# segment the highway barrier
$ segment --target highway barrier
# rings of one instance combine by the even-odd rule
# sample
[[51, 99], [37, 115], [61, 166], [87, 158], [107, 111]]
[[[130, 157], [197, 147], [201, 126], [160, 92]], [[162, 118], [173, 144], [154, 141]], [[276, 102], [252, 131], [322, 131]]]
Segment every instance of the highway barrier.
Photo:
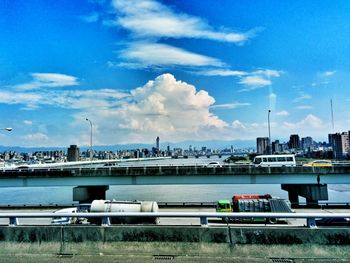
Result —
[[163, 217], [172, 218], [199, 218], [202, 226], [208, 226], [208, 218], [218, 218], [227, 219], [225, 218], [244, 219], [274, 218], [278, 219], [280, 218], [285, 219], [289, 218], [298, 219], [306, 219], [308, 228], [317, 228], [316, 219], [327, 219], [325, 218], [335, 219], [350, 218], [350, 213], [277, 213], [255, 212], [224, 213], [204, 212], [98, 212], [90, 213], [86, 212], [70, 213], [37, 213], [39, 212], [33, 213], [16, 213], [10, 212], [12, 213], [0, 213], [0, 218], [8, 218], [10, 227], [18, 225], [18, 218], [39, 218], [68, 217], [83, 218], [101, 218], [102, 226], [110, 226], [110, 217], [155, 217], [159, 218]]

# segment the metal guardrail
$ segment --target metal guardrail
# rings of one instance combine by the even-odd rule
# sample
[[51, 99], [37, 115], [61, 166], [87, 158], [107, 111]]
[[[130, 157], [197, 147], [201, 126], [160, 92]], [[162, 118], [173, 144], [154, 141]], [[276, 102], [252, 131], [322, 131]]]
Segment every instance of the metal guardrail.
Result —
[[317, 228], [316, 221], [317, 218], [350, 218], [350, 213], [277, 213], [248, 212], [233, 213], [227, 212], [223, 213], [209, 212], [80, 212], [76, 213], [0, 213], [0, 218], [9, 218], [9, 226], [14, 226], [18, 225], [18, 218], [43, 218], [64, 217], [95, 218], [97, 217], [102, 219], [102, 226], [110, 226], [110, 217], [153, 217], [157, 218], [161, 217], [172, 218], [199, 218], [202, 226], [208, 226], [208, 218], [229, 218], [240, 219], [265, 218], [303, 219], [307, 219], [307, 226], [311, 228]]
[[[70, 203], [45, 203], [23, 204], [0, 204], [0, 209], [46, 209], [55, 208], [55, 209], [59, 208], [78, 207], [83, 206], [77, 202], [72, 202]], [[216, 201], [203, 201], [205, 202], [197, 201], [157, 201], [158, 206], [163, 208], [164, 207], [172, 208], [173, 207], [211, 207], [215, 208], [217, 203]], [[346, 208], [350, 207], [350, 202], [334, 202], [330, 201], [326, 202], [322, 201], [319, 201], [318, 204], [309, 204], [305, 202], [291, 203], [292, 206], [296, 206], [299, 208], [308, 208], [309, 206], [313, 208], [317, 207], [322, 209], [323, 208]], [[84, 207], [89, 206], [89, 204], [83, 204]]]

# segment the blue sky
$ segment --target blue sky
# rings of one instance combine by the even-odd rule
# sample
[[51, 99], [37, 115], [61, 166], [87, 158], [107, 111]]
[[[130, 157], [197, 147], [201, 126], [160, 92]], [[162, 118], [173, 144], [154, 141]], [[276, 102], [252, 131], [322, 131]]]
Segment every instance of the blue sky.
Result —
[[[121, 143], [153, 143], [158, 135], [162, 141], [176, 142], [187, 140], [254, 140], [257, 136], [268, 136], [267, 113], [271, 108], [271, 139], [287, 139], [291, 133], [297, 133], [302, 137], [311, 136], [318, 140], [326, 140], [328, 132], [348, 131], [350, 127], [350, 88], [350, 1], [268, 1], [194, 0], [190, 1], [172, 0], [78, 0], [74, 1], [0, 0], [0, 102], [1, 128], [13, 127], [13, 132], [0, 132], [0, 144], [12, 146], [66, 146], [70, 144], [88, 145], [90, 133], [87, 117], [93, 122], [94, 144], [105, 145]], [[331, 98], [333, 102], [335, 129], [332, 128], [330, 104]]]

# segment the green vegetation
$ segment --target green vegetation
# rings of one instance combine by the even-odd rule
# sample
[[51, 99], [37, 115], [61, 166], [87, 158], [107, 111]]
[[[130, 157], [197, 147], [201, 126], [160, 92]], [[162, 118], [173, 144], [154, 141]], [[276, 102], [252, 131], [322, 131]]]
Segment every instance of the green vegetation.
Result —
[[160, 262], [162, 258], [172, 258], [171, 262], [272, 262], [272, 259], [297, 259], [298, 262], [343, 262], [349, 258], [350, 254], [349, 246], [345, 245], [252, 245], [237, 245], [209, 243], [155, 242], [113, 242], [103, 243], [97, 242], [71, 243], [67, 244], [64, 250], [59, 250], [60, 242], [47, 244], [27, 243], [8, 243], [5, 247], [1, 246], [0, 253], [3, 259], [0, 262], [61, 262], [85, 262], [99, 262], [103, 263], [116, 262]]

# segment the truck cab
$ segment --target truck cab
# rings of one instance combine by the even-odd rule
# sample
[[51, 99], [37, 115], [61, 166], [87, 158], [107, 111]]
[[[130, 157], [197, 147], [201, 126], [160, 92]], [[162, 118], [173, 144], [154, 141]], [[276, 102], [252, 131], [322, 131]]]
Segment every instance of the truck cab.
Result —
[[[234, 213], [243, 212], [275, 212], [279, 213], [286, 212], [293, 212], [290, 206], [290, 202], [286, 200], [281, 198], [273, 197], [269, 194], [262, 195], [254, 194], [241, 194], [239, 195], [233, 195], [232, 200], [218, 200], [216, 207], [216, 212], [236, 212]], [[249, 218], [245, 219], [231, 217], [233, 218], [223, 218], [223, 221], [240, 222], [254, 221], [255, 222], [261, 221], [265, 221], [273, 224], [277, 222], [277, 218]]]
[[216, 212], [232, 212], [232, 208], [230, 200], [218, 200], [216, 207]]

